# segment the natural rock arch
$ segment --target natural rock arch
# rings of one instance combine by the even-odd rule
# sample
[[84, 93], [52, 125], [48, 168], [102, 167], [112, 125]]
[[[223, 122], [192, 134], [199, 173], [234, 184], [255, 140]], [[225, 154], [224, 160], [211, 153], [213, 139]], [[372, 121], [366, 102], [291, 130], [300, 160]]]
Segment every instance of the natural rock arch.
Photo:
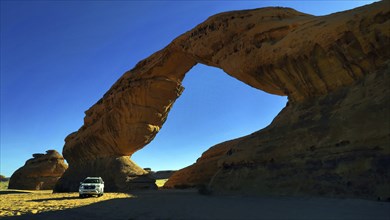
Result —
[[129, 159], [132, 154], [143, 147], [151, 141], [163, 125], [172, 106], [183, 90], [181, 83], [186, 73], [196, 64], [200, 63], [220, 68], [233, 77], [253, 87], [269, 93], [288, 96], [290, 104], [299, 103], [328, 94], [342, 87], [350, 85], [385, 64], [389, 57], [389, 35], [388, 27], [389, 11], [384, 1], [352, 10], [320, 17], [304, 14], [288, 8], [266, 8], [251, 10], [228, 12], [213, 16], [193, 29], [178, 37], [166, 47], [140, 62], [131, 70], [125, 73], [96, 104], [87, 110], [83, 126], [76, 132], [71, 134], [65, 139], [66, 143], [63, 150], [63, 154], [69, 164], [69, 168], [57, 184], [55, 191], [76, 191], [79, 180], [88, 175], [99, 175], [105, 178], [108, 190], [125, 190], [135, 186], [144, 187], [153, 187], [153, 181], [138, 177], [146, 173]]

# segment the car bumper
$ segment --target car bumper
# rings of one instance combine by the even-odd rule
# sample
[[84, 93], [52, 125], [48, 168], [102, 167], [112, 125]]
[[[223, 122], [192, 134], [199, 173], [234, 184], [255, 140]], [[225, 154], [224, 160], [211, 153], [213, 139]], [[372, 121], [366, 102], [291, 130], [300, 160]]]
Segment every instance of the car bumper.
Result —
[[82, 195], [96, 195], [101, 194], [101, 192], [97, 190], [79, 190], [79, 194]]

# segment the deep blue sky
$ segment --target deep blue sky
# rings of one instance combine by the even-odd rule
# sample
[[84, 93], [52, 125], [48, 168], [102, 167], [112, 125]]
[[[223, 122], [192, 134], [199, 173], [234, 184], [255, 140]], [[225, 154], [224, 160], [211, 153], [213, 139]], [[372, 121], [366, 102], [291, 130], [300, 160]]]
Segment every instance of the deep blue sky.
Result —
[[[0, 173], [9, 176], [35, 153], [40, 153], [53, 148], [61, 153], [65, 137], [83, 124], [84, 111], [96, 102], [124, 72], [132, 68], [138, 62], [170, 43], [174, 38], [197, 25], [212, 15], [224, 11], [259, 8], [269, 6], [281, 6], [290, 7], [309, 14], [322, 15], [353, 8], [373, 2], [373, 1], [253, 1], [217, 1], [30, 1], [1, 1], [1, 136]], [[286, 104], [286, 98], [267, 94], [252, 88], [214, 68], [198, 65], [189, 72], [184, 81], [185, 90], [174, 106], [163, 128], [152, 143], [133, 155], [132, 159], [142, 167], [149, 167], [154, 170], [177, 169], [190, 165], [207, 149], [215, 144], [251, 133], [265, 127]]]

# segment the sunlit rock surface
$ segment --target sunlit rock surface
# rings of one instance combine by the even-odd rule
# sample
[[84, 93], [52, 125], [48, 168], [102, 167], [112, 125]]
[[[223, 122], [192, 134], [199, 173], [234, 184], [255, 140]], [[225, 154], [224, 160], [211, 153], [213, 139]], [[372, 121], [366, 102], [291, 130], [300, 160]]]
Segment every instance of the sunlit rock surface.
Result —
[[[130, 156], [150, 142], [161, 128], [172, 106], [183, 90], [181, 83], [187, 71], [198, 63], [218, 67], [237, 79], [255, 88], [274, 94], [289, 96], [289, 106], [283, 110], [280, 117], [288, 110], [293, 114], [299, 114], [300, 106], [307, 106], [309, 113], [316, 107], [322, 112], [328, 110], [336, 111], [339, 106], [333, 106], [333, 102], [317, 105], [320, 99], [353, 85], [385, 65], [389, 58], [389, 8], [385, 0], [374, 4], [352, 10], [319, 17], [301, 13], [289, 8], [267, 8], [223, 13], [211, 17], [201, 24], [177, 38], [166, 47], [140, 62], [131, 70], [125, 73], [96, 104], [87, 110], [83, 126], [76, 132], [68, 136], [63, 151], [64, 156], [71, 165], [55, 189], [76, 190], [74, 181], [83, 177], [77, 170], [89, 170], [92, 164], [125, 156]], [[277, 123], [280, 128], [281, 140], [285, 133], [304, 131], [301, 118], [284, 125], [283, 120]], [[240, 173], [229, 167], [229, 172], [219, 172], [220, 167], [210, 169], [218, 169], [219, 176], [213, 181], [215, 186], [223, 182], [222, 173], [229, 179]], [[322, 136], [332, 142], [340, 142], [346, 138], [347, 133], [341, 133], [337, 137], [324, 132]], [[299, 152], [299, 147], [275, 144], [275, 148], [284, 149], [289, 146], [288, 151]], [[320, 121], [312, 121], [314, 127], [316, 122], [332, 124], [337, 118], [327, 117]], [[251, 159], [237, 153], [233, 156], [243, 164]], [[119, 175], [139, 169], [129, 167], [129, 171], [120, 172], [111, 168], [112, 175]], [[345, 117], [353, 112], [344, 111], [340, 117]], [[103, 166], [95, 174], [105, 173]], [[367, 134], [354, 134], [364, 139]], [[210, 179], [210, 177], [192, 177], [196, 179]], [[257, 185], [256, 179], [251, 177], [253, 185]], [[346, 124], [346, 129], [339, 132], [348, 131], [350, 124]], [[298, 140], [301, 133], [296, 133]], [[248, 145], [250, 149], [256, 145]], [[181, 175], [179, 171], [174, 176]], [[244, 183], [240, 189], [245, 189]], [[387, 123], [382, 119], [381, 124]], [[352, 147], [352, 151], [359, 150]], [[252, 152], [251, 156], [258, 156]]]
[[68, 166], [65, 164], [64, 159], [57, 151], [53, 150], [49, 150], [44, 154], [33, 154], [33, 158], [26, 161], [25, 165], [20, 168], [13, 173], [9, 181], [8, 189], [38, 190], [49, 190], [53, 189], [57, 181], [62, 175], [64, 173]]
[[230, 149], [238, 143], [242, 139], [237, 139], [235, 140], [227, 141], [212, 147], [202, 154], [202, 156], [192, 165], [180, 170], [175, 172], [164, 185], [165, 188], [179, 188], [196, 187], [202, 185], [207, 185], [216, 172], [219, 170], [218, 161], [228, 153]]
[[195, 164], [176, 172], [164, 186], [178, 188], [205, 185], [216, 191], [233, 191], [263, 194], [342, 196], [387, 200], [390, 195], [390, 65], [384, 69], [366, 76], [363, 80], [358, 81], [352, 86], [340, 89], [325, 96], [321, 96], [301, 103], [291, 104], [285, 107], [268, 127], [250, 135], [214, 146], [204, 153]]

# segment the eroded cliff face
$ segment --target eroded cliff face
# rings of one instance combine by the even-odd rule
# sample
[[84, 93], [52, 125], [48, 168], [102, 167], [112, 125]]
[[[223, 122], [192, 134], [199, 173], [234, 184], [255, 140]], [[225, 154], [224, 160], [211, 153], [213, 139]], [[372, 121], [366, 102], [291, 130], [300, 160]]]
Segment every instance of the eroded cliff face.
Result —
[[[250, 135], [214, 146], [204, 153], [195, 164], [176, 172], [164, 186], [171, 188], [193, 187], [200, 185], [205, 185], [216, 191], [232, 191], [248, 193], [288, 195], [315, 195], [356, 197], [387, 200], [390, 196], [390, 73], [390, 64], [387, 67], [369, 75], [349, 87], [342, 88], [332, 93], [299, 103], [289, 104], [285, 107], [268, 127]], [[212, 157], [208, 156], [214, 152], [222, 152]], [[209, 172], [204, 172], [205, 167], [210, 167]]]
[[62, 175], [64, 173], [68, 166], [65, 164], [64, 159], [57, 151], [53, 150], [49, 150], [44, 154], [33, 154], [33, 158], [26, 161], [25, 165], [14, 172], [11, 177], [8, 188], [11, 189], [36, 190], [49, 190], [53, 189], [57, 181]]
[[215, 15], [188, 32], [180, 36], [165, 48], [137, 64], [135, 68], [125, 73], [99, 101], [86, 112], [84, 124], [78, 131], [68, 136], [63, 151], [64, 156], [70, 164], [70, 168], [58, 184], [58, 189], [75, 190], [71, 183], [82, 176], [75, 171], [81, 169], [92, 170], [95, 166], [89, 165], [125, 156], [130, 156], [150, 142], [161, 128], [170, 109], [183, 90], [181, 83], [185, 75], [197, 62], [221, 68], [230, 75], [258, 89], [277, 95], [288, 95], [290, 106], [297, 106], [301, 103], [327, 95], [339, 89], [353, 84], [384, 65], [389, 58], [389, 8], [386, 2], [379, 2], [367, 6], [344, 12], [318, 17], [305, 14], [286, 8], [266, 8], [253, 10], [229, 12]]
[[196, 163], [185, 168], [175, 172], [164, 185], [165, 188], [181, 188], [196, 187], [200, 185], [208, 185], [208, 184], [216, 172], [220, 169], [218, 166], [218, 161], [227, 154], [229, 154], [229, 152], [241, 139], [241, 138], [229, 141], [218, 144], [212, 147], [202, 154], [202, 155], [196, 162]]

